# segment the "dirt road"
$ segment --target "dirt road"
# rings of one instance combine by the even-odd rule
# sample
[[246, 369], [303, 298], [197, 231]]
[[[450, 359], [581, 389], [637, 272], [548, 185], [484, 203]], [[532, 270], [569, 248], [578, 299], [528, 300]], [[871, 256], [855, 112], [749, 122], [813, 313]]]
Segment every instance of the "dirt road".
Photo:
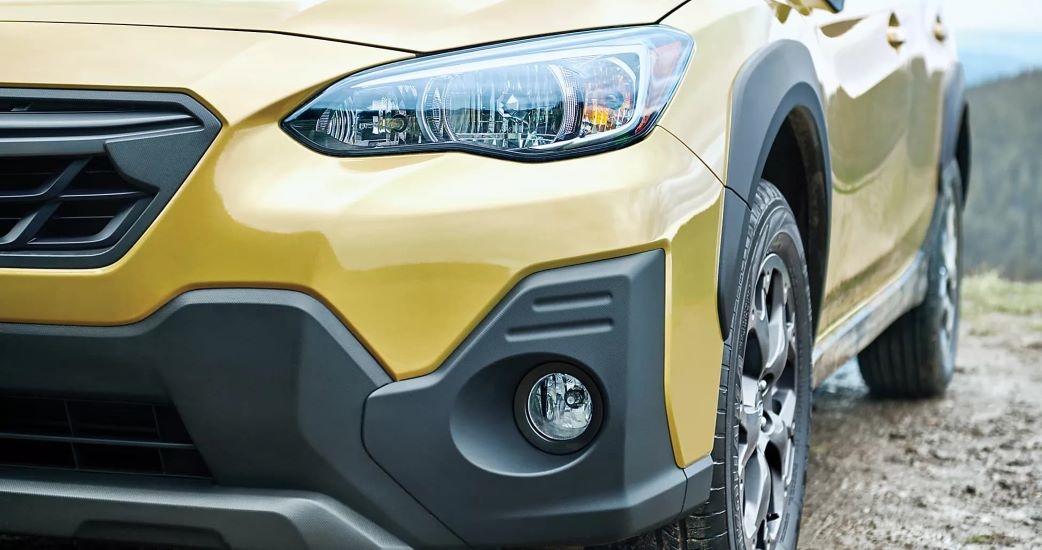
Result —
[[1042, 315], [987, 313], [964, 320], [955, 379], [945, 398], [919, 402], [884, 401], [868, 397], [855, 364], [846, 366], [815, 393], [811, 459], [800, 547], [811, 549], [854, 548], [1042, 548]]

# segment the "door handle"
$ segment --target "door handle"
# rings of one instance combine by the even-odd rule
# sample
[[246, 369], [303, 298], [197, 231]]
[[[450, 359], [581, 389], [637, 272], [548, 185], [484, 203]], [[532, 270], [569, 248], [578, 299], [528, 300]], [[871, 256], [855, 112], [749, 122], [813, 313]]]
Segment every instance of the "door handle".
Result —
[[887, 31], [887, 42], [895, 49], [899, 49], [906, 41], [904, 30], [895, 13], [891, 15]]
[[947, 39], [948, 35], [948, 31], [946, 26], [941, 19], [940, 16], [937, 16], [935, 23], [933, 27], [933, 32], [935, 37], [938, 41], [943, 42]]

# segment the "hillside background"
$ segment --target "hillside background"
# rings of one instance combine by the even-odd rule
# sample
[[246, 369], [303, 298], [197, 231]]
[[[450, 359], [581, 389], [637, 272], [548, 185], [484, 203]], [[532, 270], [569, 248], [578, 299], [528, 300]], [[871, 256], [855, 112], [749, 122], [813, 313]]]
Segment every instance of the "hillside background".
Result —
[[994, 270], [1004, 277], [1017, 280], [1042, 279], [1042, 72], [1037, 71], [979, 85], [969, 90], [972, 127], [973, 160], [970, 192], [964, 217], [965, 237], [965, 267], [973, 272]]
[[964, 219], [965, 233], [965, 267], [970, 273], [995, 272], [1005, 278], [1020, 280], [1042, 280], [1042, 134], [1042, 32], [1004, 32], [969, 30], [956, 35], [966, 73], [971, 114], [973, 155], [970, 192]]

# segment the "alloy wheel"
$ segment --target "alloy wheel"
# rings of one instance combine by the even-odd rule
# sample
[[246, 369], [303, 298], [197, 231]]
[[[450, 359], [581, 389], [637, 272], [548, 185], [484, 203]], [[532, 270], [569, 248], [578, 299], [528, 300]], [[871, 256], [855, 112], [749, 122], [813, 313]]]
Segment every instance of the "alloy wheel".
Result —
[[959, 287], [958, 258], [958, 238], [956, 210], [950, 189], [945, 188], [944, 205], [945, 209], [940, 242], [942, 260], [939, 267], [938, 287], [936, 290], [940, 295], [941, 315], [939, 334], [941, 347], [943, 369], [947, 371], [953, 368], [953, 361], [956, 324], [958, 313]]
[[797, 386], [796, 306], [788, 269], [779, 255], [771, 254], [762, 261], [752, 299], [741, 385], [741, 408], [739, 412], [739, 440], [738, 453], [739, 495], [743, 508], [742, 515], [746, 549], [773, 549], [780, 535], [786, 512], [785, 508], [794, 470], [794, 445]]

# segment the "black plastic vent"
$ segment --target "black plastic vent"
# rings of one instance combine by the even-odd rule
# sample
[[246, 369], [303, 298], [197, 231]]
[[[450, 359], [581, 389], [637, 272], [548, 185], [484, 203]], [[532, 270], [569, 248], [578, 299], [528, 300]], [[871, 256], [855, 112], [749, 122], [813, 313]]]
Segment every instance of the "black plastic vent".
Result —
[[195, 447], [178, 413], [172, 406], [134, 403], [75, 400], [13, 396], [0, 396], [0, 465], [166, 476], [210, 478], [209, 471]]
[[123, 92], [0, 89], [0, 267], [99, 267], [113, 262], [126, 252], [163, 208], [199, 160], [219, 129], [219, 121], [190, 97], [178, 94]]

